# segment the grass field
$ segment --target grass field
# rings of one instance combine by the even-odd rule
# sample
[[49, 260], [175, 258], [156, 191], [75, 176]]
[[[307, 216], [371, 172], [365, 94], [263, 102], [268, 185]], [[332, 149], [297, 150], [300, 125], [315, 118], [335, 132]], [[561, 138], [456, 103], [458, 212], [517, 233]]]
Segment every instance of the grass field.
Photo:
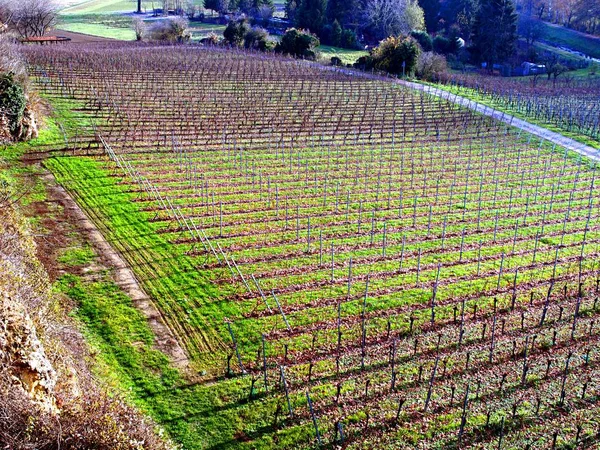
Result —
[[543, 33], [543, 39], [553, 44], [570, 48], [570, 49], [578, 51], [595, 58], [600, 58], [600, 37], [589, 36], [564, 27], [559, 27], [553, 26], [544, 22], [541, 22]]
[[354, 448], [482, 448], [548, 446], [554, 440], [564, 448], [595, 444], [598, 421], [599, 330], [597, 326], [600, 241], [597, 167], [587, 160], [444, 101], [423, 96], [395, 84], [324, 70], [316, 65], [264, 55], [192, 48], [142, 49], [122, 46], [117, 50], [27, 49], [37, 83], [49, 98], [86, 102], [79, 114], [95, 116], [100, 142], [82, 128], [78, 133], [91, 141], [91, 150], [71, 148], [72, 155], [51, 158], [45, 163], [125, 258], [192, 360], [189, 373], [174, 371], [162, 355], [149, 350], [150, 337], [128, 300], [105, 284], [82, 290], [76, 279], [65, 280], [63, 291], [80, 303], [82, 315], [110, 367], [122, 376], [134, 399], [187, 448], [313, 448], [318, 445]]
[[355, 63], [357, 59], [368, 54], [368, 52], [360, 50], [352, 50], [336, 47], [324, 45], [320, 45], [317, 49], [321, 54], [321, 58], [324, 62], [328, 63], [332, 57], [336, 56], [341, 59], [343, 64], [351, 64]]

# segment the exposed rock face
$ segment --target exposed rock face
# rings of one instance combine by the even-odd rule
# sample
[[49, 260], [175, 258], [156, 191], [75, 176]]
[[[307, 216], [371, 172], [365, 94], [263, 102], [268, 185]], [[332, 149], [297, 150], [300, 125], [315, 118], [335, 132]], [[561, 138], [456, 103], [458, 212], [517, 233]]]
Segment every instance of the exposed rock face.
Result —
[[[37, 322], [32, 319], [40, 321], [45, 313], [51, 286], [41, 264], [35, 259], [36, 251], [34, 242], [29, 234], [26, 222], [8, 203], [0, 205], [0, 372], [7, 374], [12, 381], [15, 389], [22, 389], [27, 392], [30, 398], [48, 411], [56, 411], [54, 392], [57, 379], [57, 374], [48, 358], [36, 330]], [[41, 315], [33, 319], [30, 314]]]
[[0, 115], [0, 143], [6, 142], [10, 142], [12, 140], [12, 136], [10, 130], [10, 124], [7, 117], [1, 114]]
[[29, 105], [27, 105], [24, 111], [23, 118], [20, 125], [17, 140], [20, 141], [26, 141], [32, 139], [38, 138], [38, 129], [36, 120], [35, 115], [31, 109]]
[[54, 392], [57, 375], [46, 355], [43, 347], [37, 336], [34, 324], [21, 303], [12, 299], [8, 294], [4, 293], [0, 299], [0, 362], [8, 366], [17, 386], [21, 387], [27, 391], [31, 398], [37, 401], [46, 409], [50, 411], [56, 411]]
[[38, 138], [38, 130], [37, 121], [34, 113], [29, 104], [28, 104], [24, 110], [23, 117], [15, 132], [11, 134], [10, 122], [6, 116], [0, 113], [0, 142], [23, 141]]

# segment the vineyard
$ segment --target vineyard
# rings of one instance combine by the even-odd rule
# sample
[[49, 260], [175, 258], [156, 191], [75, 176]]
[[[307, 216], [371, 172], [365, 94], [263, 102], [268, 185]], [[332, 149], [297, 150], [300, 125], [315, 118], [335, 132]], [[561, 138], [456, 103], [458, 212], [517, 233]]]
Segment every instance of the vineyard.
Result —
[[443, 76], [439, 81], [454, 93], [471, 96], [489, 102], [491, 106], [505, 110], [520, 117], [554, 127], [559, 131], [580, 135], [588, 145], [600, 148], [600, 82], [599, 78], [581, 79], [571, 78], [568, 74], [553, 80], [546, 79], [546, 75], [527, 79], [516, 79], [497, 77], [487, 77], [470, 74]]
[[50, 99], [70, 99], [91, 126], [65, 132], [65, 148], [44, 162], [130, 264], [187, 354], [196, 378], [170, 393], [190, 410], [183, 417], [158, 417], [175, 438], [202, 426], [203, 418], [190, 396], [195, 386], [235, 386], [235, 391], [219, 398], [218, 412], [236, 418], [232, 433], [214, 431], [210, 442], [188, 440], [185, 448], [315, 448], [475, 448], [480, 449], [593, 448], [599, 440], [600, 308], [600, 193], [597, 164], [443, 99], [412, 91], [391, 81], [328, 69], [302, 61], [218, 49], [121, 46], [99, 46], [28, 49], [29, 64], [39, 89]]

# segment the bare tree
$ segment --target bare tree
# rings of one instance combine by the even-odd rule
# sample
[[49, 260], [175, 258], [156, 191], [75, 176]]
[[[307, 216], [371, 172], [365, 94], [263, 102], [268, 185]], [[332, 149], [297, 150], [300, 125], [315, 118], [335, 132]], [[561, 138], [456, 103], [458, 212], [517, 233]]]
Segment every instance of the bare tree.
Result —
[[132, 22], [132, 26], [136, 36], [136, 40], [138, 41], [142, 41], [146, 32], [146, 25], [142, 18], [138, 17], [135, 17]]
[[15, 31], [21, 38], [36, 37], [42, 36], [57, 24], [58, 16], [58, 8], [53, 0], [0, 0], [1, 8], [6, 10], [6, 23], [9, 29]]
[[383, 39], [389, 36], [405, 35], [414, 30], [420, 30], [424, 28], [424, 15], [423, 11], [416, 0], [369, 0], [366, 3], [363, 13], [367, 27], [373, 36], [378, 39]]

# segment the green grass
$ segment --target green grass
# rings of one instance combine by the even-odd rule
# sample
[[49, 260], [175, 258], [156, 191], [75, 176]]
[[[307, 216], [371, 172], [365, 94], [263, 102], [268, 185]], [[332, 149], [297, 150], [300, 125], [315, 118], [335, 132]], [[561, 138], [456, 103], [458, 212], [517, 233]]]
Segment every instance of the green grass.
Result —
[[58, 28], [67, 31], [75, 32], [89, 35], [120, 40], [135, 40], [135, 34], [132, 28], [132, 19], [128, 16], [117, 14], [108, 14], [88, 13], [72, 14], [71, 13], [61, 15], [61, 20]]
[[543, 32], [543, 40], [544, 40], [556, 45], [565, 46], [573, 50], [579, 51], [595, 58], [600, 58], [600, 38], [596, 38], [582, 34], [564, 27], [554, 27], [541, 21]]
[[83, 266], [90, 263], [94, 259], [95, 254], [92, 248], [89, 245], [81, 247], [76, 247], [65, 249], [62, 253], [58, 258], [58, 262], [70, 267], [78, 267]]
[[364, 56], [368, 54], [368, 52], [361, 50], [357, 50], [345, 49], [333, 46], [321, 45], [316, 49], [322, 54], [320, 59], [329, 64], [331, 58], [335, 56], [339, 57], [342, 61], [343, 64], [353, 64], [359, 57]]
[[[135, 12], [137, 9], [137, 2], [130, 0], [88, 0], [81, 3], [64, 9], [62, 12], [68, 14], [108, 13], [119, 12]], [[154, 2], [145, 0], [142, 3], [142, 10], [144, 11], [151, 12], [153, 7], [158, 8], [162, 7], [162, 3], [157, 1]], [[200, 6], [203, 4], [203, 0], [194, 0], [194, 4]]]
[[129, 41], [135, 40], [135, 33], [132, 29], [128, 29], [109, 27], [99, 24], [79, 23], [60, 24], [57, 28], [67, 31], [79, 33], [106, 38]]
[[[154, 347], [154, 335], [142, 313], [136, 309], [131, 300], [106, 273], [95, 273], [94, 281], [72, 274], [63, 275], [55, 282], [54, 289], [71, 299], [77, 305], [72, 314], [80, 323], [83, 333], [95, 356], [93, 363], [95, 373], [105, 385], [121, 393], [142, 411], [152, 416], [168, 434], [186, 449], [226, 448], [257, 449], [290, 447], [310, 435], [310, 426], [286, 425], [279, 419], [279, 432], [272, 428], [273, 414], [276, 408], [276, 398], [248, 400], [250, 377], [218, 378], [202, 383], [191, 382], [172, 366], [167, 357]], [[53, 116], [47, 118], [38, 138], [28, 142], [5, 146], [0, 153], [0, 180], [5, 182], [18, 194], [24, 191], [24, 175], [37, 175], [40, 171], [39, 166], [23, 166], [19, 160], [27, 152], [49, 147], [59, 149], [64, 139], [61, 128], [67, 131], [86, 124], [87, 120], [74, 112], [80, 105], [75, 102], [53, 99]], [[89, 264], [97, 255], [88, 244], [66, 248], [57, 260], [68, 267], [81, 267]], [[40, 181], [21, 198], [21, 204], [42, 200], [45, 195], [45, 185]], [[109, 195], [100, 197], [106, 208], [115, 207], [111, 204], [114, 198]], [[249, 442], [241, 443], [235, 439], [246, 435]]]
[[[118, 12], [134, 12], [137, 8], [137, 3], [130, 0], [89, 0], [67, 8], [62, 11], [62, 13], [71, 14], [84, 14], [95, 13]], [[152, 2], [148, 1], [144, 1], [142, 7], [149, 10], [152, 8]]]
[[[242, 449], [291, 447], [299, 440], [307, 438], [310, 428], [306, 426], [290, 426], [278, 431], [273, 428], [273, 413], [277, 407], [273, 398], [248, 400], [250, 377], [223, 378], [200, 384], [188, 382], [179, 371], [173, 368], [165, 355], [153, 347], [154, 337], [145, 318], [133, 305], [130, 298], [109, 278], [94, 282], [88, 282], [74, 275], [65, 275], [57, 281], [56, 288], [78, 304], [74, 314], [83, 324], [86, 338], [96, 353], [98, 361], [96, 372], [104, 380], [123, 393], [143, 411], [154, 417], [170, 435], [187, 450], [213, 448], [238, 448]], [[241, 436], [248, 436], [248, 442], [242, 444], [235, 439]]]

